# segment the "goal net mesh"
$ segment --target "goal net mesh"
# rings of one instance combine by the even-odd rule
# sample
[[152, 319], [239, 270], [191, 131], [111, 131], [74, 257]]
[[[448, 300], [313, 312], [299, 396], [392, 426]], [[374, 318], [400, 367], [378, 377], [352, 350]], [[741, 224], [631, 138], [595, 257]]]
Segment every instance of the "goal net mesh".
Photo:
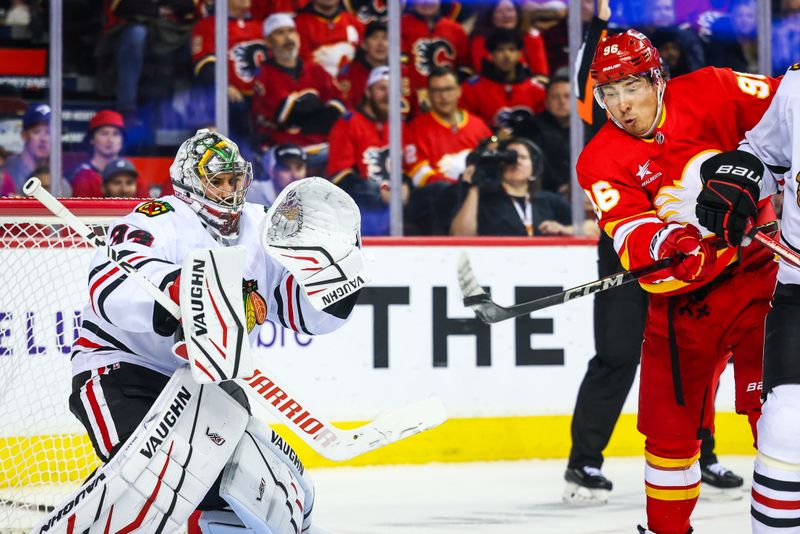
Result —
[[[71, 387], [70, 355], [73, 342], [77, 339], [82, 309], [88, 301], [88, 266], [95, 250], [87, 246], [80, 237], [47, 213], [35, 200], [0, 199], [0, 533], [24, 531], [32, 527], [90, 474], [99, 463], [83, 427], [69, 411], [68, 403]], [[136, 202], [104, 200], [69, 200], [64, 203], [85, 223], [102, 235], [110, 222], [132, 209]]]

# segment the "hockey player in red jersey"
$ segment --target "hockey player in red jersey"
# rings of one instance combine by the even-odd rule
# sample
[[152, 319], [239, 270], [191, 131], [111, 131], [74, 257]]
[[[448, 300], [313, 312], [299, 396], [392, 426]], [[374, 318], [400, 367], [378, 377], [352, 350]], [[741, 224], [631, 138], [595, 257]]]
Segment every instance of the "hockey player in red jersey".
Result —
[[[612, 118], [583, 150], [577, 166], [578, 179], [595, 206], [601, 228], [614, 239], [614, 246], [625, 268], [635, 268], [663, 258], [674, 257], [672, 266], [641, 281], [651, 296], [642, 349], [638, 428], [645, 436], [645, 484], [649, 530], [639, 527], [640, 533], [681, 534], [691, 533], [690, 516], [700, 491], [699, 438], [713, 430], [713, 399], [718, 379], [732, 353], [734, 357], [737, 413], [746, 414], [754, 432], [760, 409], [759, 390], [748, 385], [760, 383], [764, 319], [775, 283], [776, 266], [771, 254], [757, 245], [716, 249], [711, 232], [699, 230], [694, 204], [701, 187], [700, 166], [714, 154], [734, 148], [744, 133], [755, 125], [768, 106], [778, 81], [764, 76], [737, 73], [727, 69], [707, 68], [664, 82], [658, 52], [644, 35], [632, 30], [600, 40], [591, 68], [596, 99]], [[760, 207], [759, 223], [775, 218], [767, 198]]]

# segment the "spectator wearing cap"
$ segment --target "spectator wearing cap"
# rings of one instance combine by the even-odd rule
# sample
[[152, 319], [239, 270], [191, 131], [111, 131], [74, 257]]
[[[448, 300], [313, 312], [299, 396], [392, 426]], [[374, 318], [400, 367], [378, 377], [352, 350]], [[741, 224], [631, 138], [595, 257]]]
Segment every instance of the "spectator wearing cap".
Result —
[[23, 149], [21, 153], [8, 158], [4, 169], [12, 178], [16, 191], [21, 191], [24, 183], [34, 170], [39, 166], [48, 162], [51, 146], [51, 140], [49, 128], [51, 110], [48, 104], [30, 104], [23, 115], [21, 136], [23, 141]]
[[308, 157], [302, 147], [292, 144], [282, 144], [273, 147], [267, 152], [264, 163], [266, 173], [254, 181], [248, 192], [247, 200], [253, 202], [266, 205], [271, 205], [279, 193], [290, 183], [307, 177], [307, 165]]
[[345, 102], [351, 110], [361, 103], [364, 94], [369, 73], [376, 67], [387, 65], [388, 59], [388, 35], [386, 23], [374, 21], [365, 26], [364, 38], [355, 54], [355, 58], [341, 68], [337, 77], [337, 81], [344, 94]]
[[467, 110], [480, 117], [491, 127], [511, 127], [516, 120], [541, 112], [544, 108], [545, 90], [543, 85], [532, 77], [531, 71], [521, 63], [523, 40], [518, 32], [506, 30], [495, 30], [486, 40], [486, 46], [491, 60], [484, 60], [481, 74], [472, 77], [463, 84], [461, 104]]
[[[389, 70], [385, 65], [371, 70], [362, 104], [355, 110], [349, 111], [334, 125], [330, 135], [330, 152], [328, 161], [327, 174], [331, 180], [349, 193], [362, 210], [362, 229], [366, 235], [386, 235], [389, 231], [388, 205], [390, 197], [388, 164], [389, 160], [388, 86]], [[409, 186], [404, 182], [402, 192], [404, 204], [408, 202]]]
[[125, 125], [122, 115], [112, 110], [100, 110], [90, 121], [86, 140], [90, 155], [89, 160], [78, 166], [71, 176], [73, 195], [77, 197], [104, 197], [102, 172], [109, 163], [119, 157], [123, 147]]
[[137, 194], [137, 181], [139, 174], [132, 163], [129, 159], [120, 158], [110, 161], [104, 168], [102, 172], [102, 184], [103, 196], [107, 198], [134, 198]]
[[318, 64], [301, 60], [299, 56], [300, 41], [292, 16], [284, 12], [268, 16], [263, 25], [265, 40], [272, 56], [262, 65], [254, 84], [253, 113], [257, 133], [261, 142], [267, 146], [290, 143], [302, 146], [310, 156], [324, 152], [327, 148], [326, 139], [332, 126], [345, 110], [341, 94], [330, 75]]
[[343, 9], [342, 0], [311, 0], [304, 8], [299, 11], [295, 20], [301, 44], [300, 55], [304, 62], [314, 62], [321, 66], [334, 78], [338, 76], [340, 68], [345, 64], [353, 60], [364, 29], [362, 23], [353, 15]]
[[[236, 139], [240, 147], [251, 140], [250, 114], [254, 80], [259, 67], [266, 60], [267, 50], [262, 37], [262, 22], [252, 18], [250, 12], [251, 0], [228, 0], [228, 90], [230, 134], [232, 138]], [[211, 15], [200, 20], [192, 29], [192, 58], [194, 78], [200, 85], [206, 109], [213, 111], [216, 54], [215, 43], [215, 16]]]

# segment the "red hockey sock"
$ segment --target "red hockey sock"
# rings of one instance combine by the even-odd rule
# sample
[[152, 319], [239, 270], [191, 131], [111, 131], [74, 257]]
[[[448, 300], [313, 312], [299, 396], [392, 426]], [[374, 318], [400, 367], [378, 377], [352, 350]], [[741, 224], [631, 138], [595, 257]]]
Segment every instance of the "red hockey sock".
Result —
[[647, 439], [645, 449], [646, 462], [645, 479], [645, 486], [647, 501], [648, 528], [656, 534], [686, 534], [690, 528], [690, 516], [699, 496], [701, 475], [698, 461], [700, 448], [700, 440], [680, 441], [666, 441], [654, 439]]

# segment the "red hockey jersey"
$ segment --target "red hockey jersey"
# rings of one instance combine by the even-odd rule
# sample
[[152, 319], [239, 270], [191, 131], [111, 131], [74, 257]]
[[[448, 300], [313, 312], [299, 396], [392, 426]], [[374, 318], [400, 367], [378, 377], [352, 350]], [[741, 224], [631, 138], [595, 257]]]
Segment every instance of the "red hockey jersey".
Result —
[[[709, 67], [669, 80], [665, 94], [662, 114], [651, 140], [631, 136], [609, 120], [582, 152], [577, 164], [578, 180], [594, 204], [602, 230], [612, 237], [623, 266], [628, 269], [651, 264], [650, 246], [655, 234], [669, 223], [692, 224], [700, 229], [707, 238], [710, 234], [700, 226], [695, 214], [696, 199], [701, 190], [699, 170], [702, 163], [718, 152], [735, 149], [745, 133], [755, 125], [768, 107], [779, 80], [758, 75], [738, 73], [730, 70]], [[653, 293], [678, 294], [699, 287], [699, 283], [689, 284], [669, 278], [642, 284], [645, 289]], [[745, 264], [759, 251], [766, 252], [754, 244], [755, 249], [739, 255], [738, 248], [725, 248], [718, 252], [715, 276], [739, 258]]]
[[389, 146], [389, 131], [388, 122], [378, 122], [368, 117], [359, 110], [349, 111], [337, 121], [330, 133], [329, 140], [329, 156], [327, 166], [327, 174], [334, 183], [340, 183], [349, 173], [356, 172], [360, 178], [372, 180], [378, 183], [389, 179], [388, 170]]
[[[534, 28], [527, 33], [523, 35], [523, 39], [524, 47], [521, 62], [530, 68], [531, 72], [536, 75], [540, 75], [549, 76], [550, 71], [547, 59], [545, 44], [543, 37], [540, 31]], [[483, 35], [474, 35], [470, 41], [470, 65], [474, 72], [480, 74], [482, 66], [482, 61], [491, 57], [485, 47], [486, 37]]]
[[[229, 85], [233, 86], [246, 95], [252, 95], [254, 79], [259, 67], [267, 59], [267, 50], [262, 37], [262, 23], [253, 19], [244, 20], [236, 19], [229, 19], [228, 28], [228, 71]], [[201, 20], [193, 27], [191, 39], [193, 68], [195, 75], [207, 64], [216, 60], [215, 39], [215, 19], [213, 15]]]
[[[361, 57], [361, 53], [357, 52], [355, 59], [351, 62], [343, 66], [337, 77], [337, 85], [342, 92], [346, 106], [350, 109], [355, 109], [360, 105], [366, 90], [366, 85], [372, 68]], [[402, 80], [401, 89], [401, 111], [405, 117], [415, 102], [414, 96], [410, 90], [407, 66], [404, 63], [401, 67]]]
[[328, 18], [320, 14], [309, 4], [299, 12], [295, 19], [297, 30], [300, 36], [300, 57], [308, 63], [312, 61], [322, 66], [331, 76], [336, 77], [341, 67], [353, 59], [363, 32], [363, 27], [355, 16], [340, 9], [334, 17]]
[[323, 102], [337, 103], [342, 98], [332, 79], [322, 67], [314, 63], [305, 64], [300, 60], [296, 69], [290, 71], [276, 64], [272, 59], [263, 64], [256, 78], [254, 85], [255, 94], [253, 100], [252, 109], [257, 133], [261, 135], [268, 144], [294, 143], [303, 146], [325, 142], [328, 135], [304, 132], [301, 128], [286, 124], [284, 118], [292, 113], [286, 104], [307, 93], [315, 95]]
[[462, 121], [455, 127], [448, 124], [434, 112], [428, 112], [414, 119], [409, 126], [404, 148], [404, 163], [405, 171], [417, 187], [439, 181], [453, 182], [458, 180], [466, 165], [466, 157], [477, 145], [482, 140], [490, 136], [491, 132], [484, 122], [478, 117], [471, 114], [467, 110], [462, 110]]
[[468, 40], [466, 34], [460, 25], [452, 20], [445, 18], [438, 19], [432, 28], [427, 22], [413, 13], [402, 16], [401, 27], [401, 52], [407, 56], [408, 62], [411, 91], [416, 93], [417, 99], [421, 104], [427, 103], [427, 78], [433, 68], [439, 66], [448, 66], [453, 68], [468, 64]]
[[462, 84], [462, 93], [460, 105], [483, 119], [490, 126], [497, 127], [502, 114], [520, 114], [531, 115], [543, 111], [546, 91], [543, 85], [536, 80], [525, 75], [518, 74], [516, 82], [510, 83], [504, 83], [491, 79], [488, 75], [474, 76]]

